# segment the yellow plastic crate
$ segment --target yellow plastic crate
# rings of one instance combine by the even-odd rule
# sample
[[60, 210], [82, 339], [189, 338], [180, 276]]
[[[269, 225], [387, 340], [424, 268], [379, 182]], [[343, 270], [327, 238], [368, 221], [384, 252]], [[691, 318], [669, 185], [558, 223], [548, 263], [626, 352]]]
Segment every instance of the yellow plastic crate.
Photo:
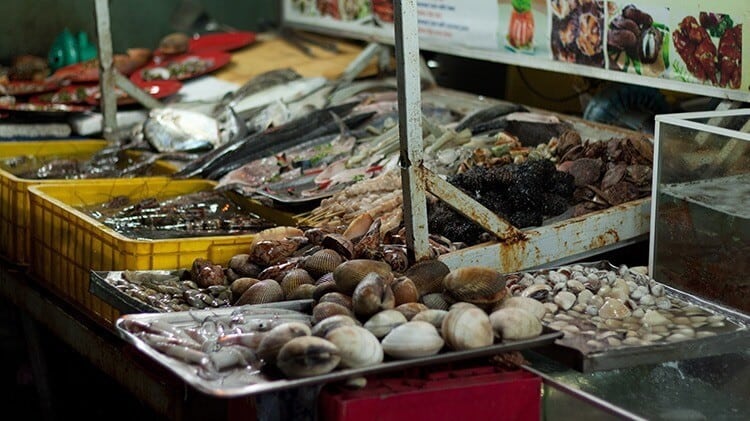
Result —
[[[28, 179], [18, 177], [0, 167], [0, 255], [12, 263], [23, 265], [27, 265], [30, 259], [29, 230], [30, 205], [28, 187], [34, 185], [57, 184], [76, 184], [82, 180], [50, 179], [46, 180]], [[77, 157], [83, 159], [89, 158], [106, 147], [108, 142], [101, 140], [45, 140], [39, 141], [5, 142], [0, 143], [0, 160], [7, 158], [24, 155], [39, 157]], [[165, 162], [157, 161], [154, 166], [155, 173], [164, 176], [174, 173], [176, 169], [172, 166]], [[112, 179], [92, 179], [87, 181], [109, 185]]]
[[[212, 189], [216, 182], [204, 180], [178, 180], [151, 178], [112, 180], [94, 183], [84, 181], [74, 184], [53, 184], [30, 187], [31, 215], [31, 275], [74, 304], [83, 308], [96, 320], [110, 327], [120, 314], [111, 306], [89, 292], [90, 271], [172, 269], [190, 267], [196, 258], [206, 258], [224, 266], [233, 255], [246, 252], [253, 238], [252, 234], [153, 240], [149, 239], [132, 239], [117, 232], [75, 208], [104, 203], [116, 196], [124, 195], [135, 201], [154, 196], [160, 200]], [[271, 221], [281, 225], [295, 224], [292, 215], [265, 207], [255, 202], [249, 202], [250, 210]]]

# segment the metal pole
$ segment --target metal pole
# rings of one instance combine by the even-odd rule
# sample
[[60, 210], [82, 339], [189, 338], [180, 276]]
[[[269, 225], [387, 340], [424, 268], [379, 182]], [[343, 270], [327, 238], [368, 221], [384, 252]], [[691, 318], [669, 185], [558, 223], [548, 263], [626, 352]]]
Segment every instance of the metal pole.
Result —
[[117, 107], [116, 100], [115, 79], [113, 63], [113, 52], [111, 34], [109, 4], [109, 0], [95, 0], [96, 30], [97, 36], [100, 80], [99, 80], [101, 96], [100, 104], [103, 116], [102, 133], [105, 139], [113, 141], [116, 130], [117, 123], [116, 118]]
[[395, 10], [395, 39], [397, 67], [400, 156], [404, 210], [404, 216], [409, 254], [410, 258], [417, 261], [430, 257], [428, 237], [426, 197], [424, 184], [415, 171], [423, 162], [423, 153], [420, 68], [420, 59], [417, 18], [417, 0], [400, 0], [394, 2]]

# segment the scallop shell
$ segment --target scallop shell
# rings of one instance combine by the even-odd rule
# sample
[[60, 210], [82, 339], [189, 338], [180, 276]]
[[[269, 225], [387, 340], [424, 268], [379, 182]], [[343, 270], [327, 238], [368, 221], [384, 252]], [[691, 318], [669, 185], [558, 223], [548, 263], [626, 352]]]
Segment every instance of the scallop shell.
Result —
[[343, 306], [351, 310], [353, 309], [353, 305], [352, 298], [344, 294], [336, 292], [329, 292], [322, 296], [318, 301], [318, 303], [328, 302], [332, 302]]
[[412, 322], [408, 322], [395, 328], [387, 335], [382, 339], [382, 347], [385, 353], [393, 358], [402, 359], [424, 357], [437, 354], [445, 343], [434, 326], [426, 322], [418, 321]]
[[620, 300], [616, 298], [608, 298], [604, 304], [599, 310], [599, 316], [605, 319], [623, 319], [631, 315], [631, 310]]
[[336, 315], [340, 315], [353, 316], [352, 312], [344, 306], [335, 303], [329, 302], [324, 302], [316, 305], [313, 309], [313, 324], [316, 324], [325, 319], [332, 316]]
[[400, 277], [394, 281], [392, 288], [395, 300], [395, 305], [398, 306], [398, 305], [410, 302], [417, 302], [419, 297], [419, 293], [415, 285], [411, 279], [404, 277]]
[[329, 331], [341, 326], [361, 326], [360, 322], [350, 316], [344, 315], [334, 315], [323, 320], [314, 325], [311, 331], [312, 335], [320, 337], [324, 337]]
[[401, 313], [395, 310], [384, 310], [372, 316], [364, 325], [365, 328], [378, 338], [381, 338], [385, 336], [393, 329], [398, 326], [407, 322], [406, 317]]
[[365, 212], [354, 218], [347, 227], [343, 234], [344, 237], [350, 240], [353, 240], [363, 236], [366, 232], [367, 233], [371, 226], [374, 221], [371, 215]]
[[492, 313], [489, 317], [492, 327], [496, 335], [503, 340], [518, 340], [532, 338], [540, 335], [542, 331], [542, 325], [538, 318], [533, 314], [521, 308], [513, 307], [499, 309]]
[[489, 318], [485, 312], [478, 308], [462, 308], [449, 311], [442, 322], [441, 329], [442, 335], [447, 345], [454, 350], [464, 350], [480, 348], [488, 346], [492, 344], [494, 339], [493, 330]]
[[327, 234], [323, 239], [321, 245], [326, 248], [333, 250], [346, 259], [351, 259], [354, 255], [354, 246], [352, 242], [341, 234]]
[[316, 252], [304, 260], [302, 266], [314, 277], [319, 278], [327, 273], [333, 272], [343, 261], [342, 257], [334, 250], [324, 249]]
[[238, 306], [249, 304], [261, 304], [282, 301], [284, 297], [283, 291], [280, 285], [274, 280], [262, 280], [249, 287], [240, 297], [235, 304]]
[[390, 284], [392, 280], [392, 274], [390, 266], [386, 263], [372, 260], [362, 259], [355, 259], [344, 262], [334, 270], [333, 275], [335, 281], [340, 291], [346, 294], [352, 294], [361, 280], [370, 273], [374, 272], [386, 278], [386, 283]]
[[290, 271], [286, 274], [280, 283], [285, 297], [287, 297], [299, 286], [303, 284], [313, 284], [314, 280], [306, 270], [297, 268]]
[[353, 308], [355, 315], [360, 318], [366, 319], [380, 311], [393, 308], [395, 305], [395, 300], [393, 292], [389, 286], [385, 284], [384, 277], [376, 273], [370, 273], [357, 285], [352, 296]]
[[495, 309], [496, 310], [502, 308], [521, 308], [529, 312], [534, 315], [540, 320], [543, 318], [547, 311], [544, 305], [540, 302], [531, 298], [525, 297], [509, 297], [500, 303]]
[[338, 347], [341, 360], [339, 366], [346, 368], [356, 368], [369, 366], [382, 363], [384, 355], [382, 347], [378, 339], [371, 332], [364, 328], [356, 326], [342, 326], [328, 332], [324, 338]]
[[445, 299], [442, 293], [429, 293], [431, 294], [426, 294], [421, 297], [421, 302], [426, 305], [429, 309], [448, 310], [450, 305]]
[[246, 277], [242, 277], [237, 279], [231, 283], [230, 288], [233, 297], [237, 297], [238, 300], [246, 290], [253, 285], [261, 281], [255, 278]]
[[302, 284], [295, 289], [287, 298], [289, 300], [295, 300], [312, 299], [315, 288], [315, 286], [311, 284]]
[[419, 292], [420, 296], [431, 293], [443, 292], [443, 281], [445, 276], [449, 274], [450, 270], [446, 264], [438, 260], [428, 260], [417, 263], [409, 268], [404, 275], [413, 281]]
[[412, 319], [412, 321], [423, 321], [427, 322], [431, 324], [437, 328], [442, 328], [442, 323], [444, 319], [449, 312], [445, 310], [433, 309], [429, 309], [416, 314]]
[[268, 363], [275, 363], [278, 352], [287, 342], [294, 338], [302, 336], [309, 336], [311, 333], [310, 328], [305, 324], [294, 322], [290, 322], [275, 327], [265, 334], [257, 349], [256, 353], [258, 357], [264, 360]]
[[423, 311], [428, 310], [428, 307], [421, 303], [406, 303], [395, 307], [395, 310], [401, 312], [405, 316], [407, 320], [411, 320], [415, 315]]
[[294, 378], [307, 377], [325, 374], [333, 370], [340, 362], [339, 350], [334, 344], [324, 339], [313, 336], [304, 336], [295, 338], [286, 343], [279, 352], [277, 358], [277, 366], [287, 377]]
[[444, 278], [443, 283], [446, 294], [457, 301], [462, 301], [474, 304], [482, 308], [491, 309], [494, 305], [502, 300], [509, 293], [505, 287], [505, 277], [499, 272], [490, 268], [473, 266], [456, 269], [452, 271]]

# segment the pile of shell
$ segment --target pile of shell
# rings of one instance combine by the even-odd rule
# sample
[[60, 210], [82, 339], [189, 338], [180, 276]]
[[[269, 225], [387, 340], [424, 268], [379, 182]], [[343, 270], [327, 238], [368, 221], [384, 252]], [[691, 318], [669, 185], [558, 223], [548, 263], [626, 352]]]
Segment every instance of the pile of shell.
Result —
[[489, 268], [469, 267], [451, 271], [440, 261], [426, 261], [413, 266], [402, 276], [396, 276], [386, 263], [365, 259], [354, 259], [336, 266], [314, 290], [315, 302], [312, 313], [312, 330], [303, 325], [289, 323], [274, 328], [265, 335], [258, 347], [258, 356], [268, 363], [274, 363], [287, 377], [303, 377], [324, 374], [338, 367], [355, 368], [380, 364], [386, 356], [395, 359], [419, 358], [434, 355], [443, 349], [464, 350], [490, 346], [497, 340], [516, 340], [532, 338], [541, 334], [543, 328], [540, 319], [546, 312], [542, 304], [530, 298], [508, 298], [503, 274]]
[[[207, 261], [198, 258], [194, 265], [194, 270], [188, 271], [177, 271], [167, 274], [158, 274], [147, 271], [123, 271], [121, 278], [114, 279], [106, 278], [107, 282], [124, 294], [141, 301], [162, 312], [185, 311], [191, 309], [230, 307], [232, 294], [228, 285], [207, 283], [208, 275], [216, 272], [216, 268]], [[196, 267], [206, 267], [205, 273], [199, 270], [195, 270]]]
[[726, 324], [724, 316], [712, 313], [678, 298], [667, 296], [663, 285], [647, 276], [645, 268], [629, 268], [623, 265], [616, 270], [601, 269], [591, 266], [574, 265], [531, 273], [521, 273], [506, 275], [507, 284], [513, 296], [532, 298], [541, 303], [546, 312], [542, 317], [543, 322], [550, 328], [563, 331], [565, 335], [561, 342], [586, 352], [592, 352], [624, 346], [640, 346], [661, 343], [669, 343], [716, 335]]

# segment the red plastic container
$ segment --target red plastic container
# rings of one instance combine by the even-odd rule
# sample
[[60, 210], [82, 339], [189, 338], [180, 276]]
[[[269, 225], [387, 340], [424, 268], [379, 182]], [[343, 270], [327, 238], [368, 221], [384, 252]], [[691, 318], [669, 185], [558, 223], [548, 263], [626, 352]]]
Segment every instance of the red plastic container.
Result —
[[538, 421], [541, 416], [541, 378], [523, 370], [504, 372], [489, 366], [435, 372], [420, 376], [409, 373], [398, 376], [369, 378], [366, 388], [355, 390], [347, 390], [337, 386], [328, 386], [321, 392], [319, 400], [320, 420], [355, 420], [359, 421], [378, 420], [406, 420], [410, 421], [427, 420], [433, 421], [444, 420], [458, 421], [478, 419], [527, 420]]

